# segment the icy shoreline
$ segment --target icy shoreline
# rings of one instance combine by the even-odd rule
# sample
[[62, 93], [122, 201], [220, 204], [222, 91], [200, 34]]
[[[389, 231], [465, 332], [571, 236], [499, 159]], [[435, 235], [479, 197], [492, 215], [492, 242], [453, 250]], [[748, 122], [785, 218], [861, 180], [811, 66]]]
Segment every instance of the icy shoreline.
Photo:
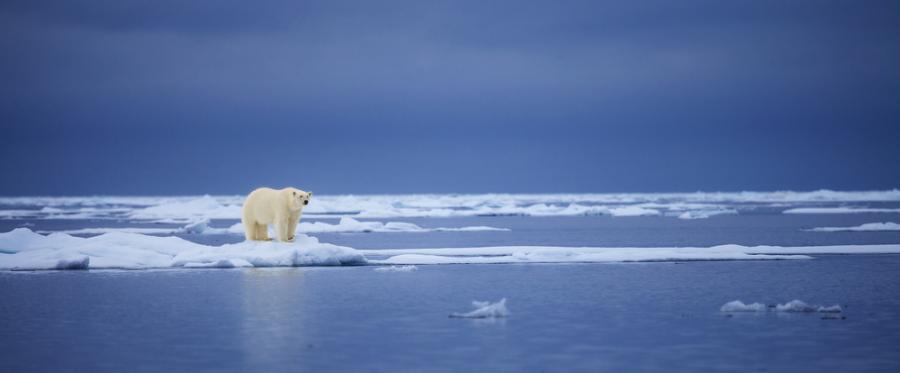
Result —
[[511, 246], [456, 248], [360, 250], [321, 242], [315, 237], [300, 234], [293, 243], [265, 242], [244, 242], [219, 246], [202, 245], [176, 237], [161, 237], [130, 233], [110, 233], [88, 238], [75, 237], [60, 233], [42, 235], [25, 228], [20, 228], [0, 234], [0, 270], [94, 269], [205, 268], [379, 265], [480, 264], [539, 263], [671, 262], [676, 261], [757, 260], [784, 260], [813, 259], [810, 255], [825, 254], [900, 254], [900, 244], [876, 245], [805, 246], [799, 247], [722, 245], [711, 247], [671, 247], [635, 248], [527, 246]]

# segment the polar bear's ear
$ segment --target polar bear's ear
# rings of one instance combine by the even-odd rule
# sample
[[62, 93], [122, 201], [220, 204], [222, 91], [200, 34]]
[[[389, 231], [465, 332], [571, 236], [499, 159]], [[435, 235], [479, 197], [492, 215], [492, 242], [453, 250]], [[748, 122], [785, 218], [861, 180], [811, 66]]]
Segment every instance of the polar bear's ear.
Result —
[[307, 197], [310, 198], [312, 197], [313, 193], [311, 192], [307, 192]]

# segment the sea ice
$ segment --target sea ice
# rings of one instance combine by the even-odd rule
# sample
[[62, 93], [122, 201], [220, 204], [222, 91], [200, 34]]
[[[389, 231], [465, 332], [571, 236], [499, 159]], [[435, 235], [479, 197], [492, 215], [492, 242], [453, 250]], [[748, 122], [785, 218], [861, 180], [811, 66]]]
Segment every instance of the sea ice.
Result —
[[467, 313], [451, 313], [448, 317], [455, 318], [493, 318], [508, 317], [509, 312], [506, 306], [506, 298], [502, 298], [499, 302], [494, 303], [478, 301], [473, 301], [472, 304], [476, 309]]

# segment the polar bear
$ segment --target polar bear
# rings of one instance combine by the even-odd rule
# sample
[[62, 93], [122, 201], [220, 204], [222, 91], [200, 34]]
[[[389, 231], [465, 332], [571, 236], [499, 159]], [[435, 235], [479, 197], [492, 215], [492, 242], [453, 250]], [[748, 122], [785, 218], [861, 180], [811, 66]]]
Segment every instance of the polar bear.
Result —
[[268, 236], [268, 224], [274, 224], [278, 240], [282, 242], [293, 242], [296, 230], [304, 206], [308, 204], [313, 192], [306, 192], [295, 188], [289, 187], [279, 190], [263, 187], [252, 191], [245, 200], [242, 211], [242, 220], [245, 230], [246, 240], [265, 241], [271, 240]]

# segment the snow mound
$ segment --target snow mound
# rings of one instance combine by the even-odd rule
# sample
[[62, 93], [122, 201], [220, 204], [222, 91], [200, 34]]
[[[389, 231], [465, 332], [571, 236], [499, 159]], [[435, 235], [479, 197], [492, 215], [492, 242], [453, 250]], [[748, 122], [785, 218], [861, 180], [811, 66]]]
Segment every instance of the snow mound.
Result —
[[502, 298], [499, 302], [494, 303], [478, 301], [473, 301], [472, 304], [477, 309], [466, 313], [453, 313], [448, 316], [452, 318], [499, 318], [508, 316], [509, 312], [506, 306], [506, 298]]
[[363, 265], [367, 263], [365, 257], [354, 249], [320, 242], [314, 237], [299, 234], [293, 243], [265, 242], [244, 242], [219, 246], [208, 246], [191, 242], [177, 237], [161, 237], [115, 232], [82, 239], [58, 232], [45, 237], [26, 228], [19, 228], [10, 232], [0, 233], [0, 248], [8, 254], [0, 254], [0, 270], [83, 269], [101, 269], [108, 268], [131, 269], [180, 267], [243, 267]]
[[892, 222], [880, 222], [876, 223], [868, 223], [852, 227], [819, 227], [810, 229], [809, 231], [822, 232], [831, 232], [852, 231], [859, 232], [882, 231], [900, 231], [900, 224]]
[[410, 272], [417, 271], [419, 268], [413, 265], [396, 266], [392, 265], [393, 266], [388, 266], [376, 267], [374, 270], [378, 272]]

